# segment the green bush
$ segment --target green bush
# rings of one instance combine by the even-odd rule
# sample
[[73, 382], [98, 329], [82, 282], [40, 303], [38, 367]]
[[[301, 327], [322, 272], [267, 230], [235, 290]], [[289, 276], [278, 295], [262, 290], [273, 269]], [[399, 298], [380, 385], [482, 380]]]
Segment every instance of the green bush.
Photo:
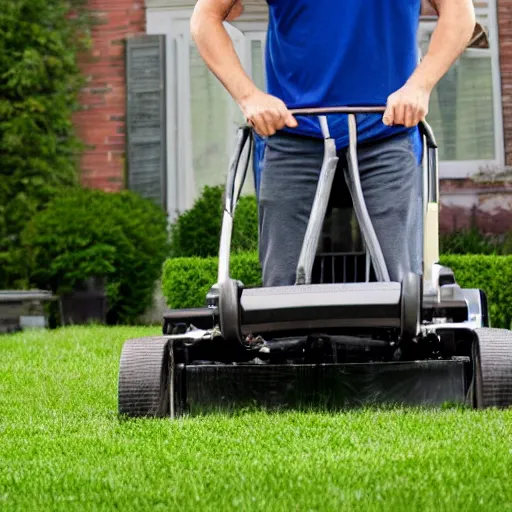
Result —
[[[217, 257], [204, 258], [192, 257], [190, 258], [175, 258], [166, 260], [163, 269], [162, 283], [163, 293], [169, 306], [173, 308], [199, 307], [204, 305], [206, 295], [211, 286], [217, 282]], [[261, 271], [258, 261], [257, 253], [249, 252], [245, 253], [233, 254], [230, 260], [230, 272], [232, 277], [243, 282], [245, 286], [261, 286]]]
[[441, 233], [439, 238], [440, 248], [440, 253], [445, 254], [505, 254], [509, 252], [509, 244], [507, 244], [506, 237], [481, 233], [474, 225], [470, 228], [457, 231], [450, 233]]
[[[210, 187], [206, 186], [192, 208], [180, 215], [172, 227], [171, 232], [171, 256], [179, 258], [184, 257], [203, 257], [218, 256], [219, 238], [222, 221], [224, 186]], [[470, 228], [448, 233], [440, 233], [440, 253], [445, 254], [512, 254], [512, 233], [497, 235], [481, 233], [474, 223]], [[258, 246], [258, 214], [256, 196], [241, 196], [235, 215], [235, 219], [232, 249], [233, 253], [256, 251]]]
[[161, 275], [162, 265], [169, 250], [166, 214], [153, 203], [131, 192], [111, 193], [88, 189], [79, 189], [52, 201], [45, 210], [36, 214], [26, 227], [22, 235], [23, 248], [27, 255], [27, 280], [31, 285], [50, 290], [59, 295], [69, 292], [90, 277], [106, 278], [109, 306], [108, 323], [131, 323], [151, 304], [154, 285]]
[[[171, 256], [179, 258], [184, 257], [203, 257], [218, 256], [219, 238], [222, 221], [224, 186], [210, 187], [206, 186], [192, 208], [180, 215], [172, 227], [171, 232]], [[486, 234], [479, 231], [475, 223], [470, 228], [448, 233], [440, 233], [440, 250], [442, 254], [512, 254], [512, 232], [501, 235]], [[256, 196], [241, 196], [235, 215], [235, 219], [232, 248], [233, 253], [257, 251], [258, 243], [258, 214]]]
[[[222, 222], [224, 186], [210, 187], [206, 186], [203, 190], [202, 194], [195, 202], [193, 207], [180, 215], [171, 228], [171, 256], [176, 258], [185, 257], [206, 257], [218, 255], [220, 234]], [[258, 218], [257, 205], [255, 196], [241, 196], [236, 208], [233, 231], [232, 252], [236, 253], [257, 250], [258, 238]]]
[[469, 254], [467, 255], [444, 255], [441, 259], [442, 264], [454, 270], [457, 283], [464, 288], [479, 288], [485, 291], [488, 297], [490, 318], [494, 327], [510, 328], [512, 319], [512, 256], [500, 255], [479, 255]]
[[[88, 28], [90, 24], [86, 11], [80, 8], [81, 0], [4, 0], [0, 9], [0, 266], [0, 288], [22, 286], [23, 256], [20, 252], [20, 233], [32, 215], [41, 209], [65, 187], [77, 186], [77, 155], [81, 145], [73, 131], [72, 114], [78, 107], [78, 95], [83, 83], [76, 55], [89, 46]], [[72, 8], [75, 15], [70, 16]]]
[[[509, 328], [512, 320], [512, 256], [476, 255], [443, 255], [440, 263], [454, 270], [457, 282], [464, 288], [480, 288], [488, 294], [490, 315], [493, 326]], [[205, 296], [211, 285], [217, 281], [217, 258], [184, 258], [182, 259], [170, 259], [165, 262], [162, 282], [164, 295], [170, 307], [175, 308], [198, 307], [205, 305]], [[261, 286], [261, 270], [256, 252], [245, 254], [232, 255], [231, 270], [232, 277], [240, 280], [247, 286]]]

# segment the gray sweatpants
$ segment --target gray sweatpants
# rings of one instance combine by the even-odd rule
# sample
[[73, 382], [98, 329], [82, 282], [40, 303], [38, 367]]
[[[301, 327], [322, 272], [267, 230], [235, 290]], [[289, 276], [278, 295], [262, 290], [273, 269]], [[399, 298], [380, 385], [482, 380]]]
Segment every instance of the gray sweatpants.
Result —
[[[291, 285], [295, 282], [297, 264], [315, 194], [323, 157], [324, 140], [308, 138], [287, 133], [278, 133], [266, 141], [259, 192], [259, 249], [264, 287]], [[361, 183], [366, 205], [384, 256], [392, 282], [401, 280], [405, 272], [411, 271], [422, 274], [423, 225], [422, 220], [422, 171], [413, 147], [410, 135], [405, 134], [382, 140], [358, 145], [358, 159]], [[331, 195], [342, 202], [349, 198], [344, 179], [337, 179]], [[339, 160], [336, 175], [342, 175], [347, 162], [347, 150], [338, 152]]]

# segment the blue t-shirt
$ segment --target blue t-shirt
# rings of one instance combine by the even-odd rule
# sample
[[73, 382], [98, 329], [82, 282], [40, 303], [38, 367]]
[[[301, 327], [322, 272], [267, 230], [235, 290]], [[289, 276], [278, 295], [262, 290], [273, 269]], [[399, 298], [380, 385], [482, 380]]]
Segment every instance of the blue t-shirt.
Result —
[[[267, 92], [283, 100], [289, 108], [344, 106], [384, 106], [389, 95], [402, 87], [416, 68], [418, 61], [417, 31], [422, 0], [267, 0], [269, 8], [269, 19], [266, 49]], [[398, 126], [388, 127], [382, 123], [382, 114], [357, 114], [358, 142], [386, 137], [397, 133], [409, 131], [417, 150], [418, 162], [421, 157], [421, 143], [417, 128]], [[348, 146], [348, 127], [346, 115], [328, 115], [328, 120], [331, 136], [335, 138], [338, 150]], [[294, 133], [318, 137], [322, 137], [318, 119], [314, 116], [296, 116], [300, 126], [284, 130]], [[261, 161], [256, 157], [255, 177], [258, 190]], [[263, 155], [263, 140], [257, 141], [257, 154]]]
[[[282, 99], [289, 108], [342, 106], [385, 105], [389, 95], [403, 86], [413, 72], [418, 62], [417, 32], [420, 12], [420, 0], [267, 0], [269, 7], [269, 20], [266, 53], [267, 92]], [[402, 126], [388, 127], [382, 123], [382, 114], [358, 115], [359, 141], [383, 137], [404, 130]], [[348, 143], [347, 120], [342, 114], [328, 117], [331, 134], [336, 140], [338, 148], [346, 147]], [[299, 126], [293, 132], [321, 137], [318, 119], [314, 117], [299, 117]]]

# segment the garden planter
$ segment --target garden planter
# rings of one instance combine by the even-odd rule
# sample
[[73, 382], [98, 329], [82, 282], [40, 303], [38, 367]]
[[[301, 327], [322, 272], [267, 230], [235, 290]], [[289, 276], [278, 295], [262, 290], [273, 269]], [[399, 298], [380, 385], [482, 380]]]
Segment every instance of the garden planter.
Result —
[[61, 323], [64, 325], [80, 325], [92, 323], [97, 324], [106, 324], [106, 319], [108, 306], [104, 280], [96, 278], [90, 278], [80, 285], [76, 287], [72, 292], [61, 296]]

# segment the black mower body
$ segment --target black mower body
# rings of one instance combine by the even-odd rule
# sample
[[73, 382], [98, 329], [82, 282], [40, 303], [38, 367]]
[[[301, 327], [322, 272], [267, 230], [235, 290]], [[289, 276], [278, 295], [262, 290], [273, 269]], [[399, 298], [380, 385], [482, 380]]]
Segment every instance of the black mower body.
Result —
[[[487, 300], [482, 290], [460, 288], [452, 271], [435, 263], [429, 271], [430, 279], [409, 273], [399, 283], [391, 281], [362, 196], [357, 163], [355, 113], [364, 109], [341, 108], [307, 110], [300, 113], [319, 115], [333, 111], [348, 114], [351, 139], [346, 179], [359, 229], [350, 251], [325, 236], [326, 225], [330, 233], [337, 233], [336, 219], [347, 219], [346, 212], [340, 216], [330, 195], [334, 174], [332, 141], [326, 133], [324, 164], [293, 286], [270, 288], [248, 288], [230, 277], [229, 265], [233, 219], [249, 163], [252, 132], [247, 126], [240, 130], [235, 155], [227, 176], [224, 214], [219, 249], [218, 279], [206, 297], [204, 307], [169, 311], [164, 315], [162, 336], [128, 340], [121, 355], [119, 382], [119, 412], [132, 416], [180, 416], [263, 408], [267, 410], [333, 410], [374, 405], [438, 406], [456, 404], [472, 407], [508, 406], [512, 404], [512, 332], [490, 327]], [[437, 204], [437, 146], [430, 128], [424, 122], [421, 126], [425, 147], [425, 203]], [[241, 157], [248, 143], [245, 163]], [[384, 111], [372, 107], [366, 111]]]

